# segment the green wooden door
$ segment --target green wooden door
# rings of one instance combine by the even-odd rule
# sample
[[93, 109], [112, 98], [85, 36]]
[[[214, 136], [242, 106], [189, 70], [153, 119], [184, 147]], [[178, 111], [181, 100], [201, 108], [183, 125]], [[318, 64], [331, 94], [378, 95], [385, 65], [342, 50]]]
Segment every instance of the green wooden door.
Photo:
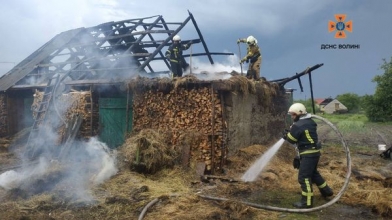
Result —
[[33, 97], [28, 97], [30, 98], [24, 98], [24, 102], [23, 117], [23, 128], [27, 127], [32, 126], [33, 122], [33, 112], [31, 108], [31, 107], [33, 103], [34, 99]]
[[[125, 140], [126, 124], [126, 98], [99, 98], [99, 103], [100, 129], [101, 127], [100, 134], [100, 139], [107, 144], [110, 148], [115, 148], [123, 144]], [[127, 132], [132, 130], [132, 106], [130, 101], [128, 123], [128, 127]]]

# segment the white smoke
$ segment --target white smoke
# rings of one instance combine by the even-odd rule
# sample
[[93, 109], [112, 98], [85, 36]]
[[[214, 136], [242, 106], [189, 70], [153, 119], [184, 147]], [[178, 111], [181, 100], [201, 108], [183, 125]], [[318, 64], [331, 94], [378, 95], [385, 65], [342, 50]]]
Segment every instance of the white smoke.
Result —
[[[19, 169], [7, 171], [0, 175], [0, 188], [7, 190], [20, 189], [32, 195], [44, 192], [51, 192], [56, 193], [64, 189], [72, 191], [65, 196], [75, 200], [84, 201], [91, 201], [93, 198], [90, 192], [92, 187], [102, 183], [117, 173], [116, 160], [116, 154], [109, 149], [106, 144], [101, 142], [95, 137], [91, 138], [87, 141], [80, 141], [74, 142], [70, 148], [63, 152], [65, 145], [58, 145], [59, 135], [54, 128], [58, 127], [62, 123], [55, 113], [51, 111], [47, 113], [47, 121], [50, 121], [52, 126], [45, 125], [40, 128], [40, 135], [31, 142], [29, 149], [25, 149], [20, 156], [22, 161], [21, 167]], [[29, 160], [31, 154], [26, 153], [30, 149], [39, 158], [33, 161]], [[73, 106], [68, 103], [62, 103], [62, 106]], [[62, 107], [62, 114], [64, 110]]]
[[48, 162], [45, 158], [41, 157], [38, 161], [38, 163], [33, 166], [28, 166], [28, 164], [25, 166], [20, 170], [11, 170], [7, 171], [0, 175], [0, 187], [2, 187], [7, 190], [20, 187], [23, 183], [29, 179], [34, 176], [40, 176], [44, 174], [48, 168], [49, 167], [49, 163]]
[[96, 138], [91, 138], [86, 144], [86, 150], [90, 159], [91, 159], [89, 162], [94, 171], [94, 175], [92, 177], [92, 181], [94, 185], [100, 184], [118, 172], [117, 168], [115, 165], [115, 157], [109, 154], [109, 149], [106, 144], [101, 142]]
[[235, 72], [240, 73], [241, 69], [239, 64], [239, 60], [237, 56], [227, 56], [227, 59], [222, 63], [216, 62], [213, 64], [208, 63], [210, 62], [204, 62], [197, 58], [192, 58], [192, 61], [189, 61], [190, 67], [191, 69], [187, 71], [184, 75], [187, 75], [191, 73], [193, 74], [200, 79], [207, 80], [229, 79], [232, 75], [229, 73]]

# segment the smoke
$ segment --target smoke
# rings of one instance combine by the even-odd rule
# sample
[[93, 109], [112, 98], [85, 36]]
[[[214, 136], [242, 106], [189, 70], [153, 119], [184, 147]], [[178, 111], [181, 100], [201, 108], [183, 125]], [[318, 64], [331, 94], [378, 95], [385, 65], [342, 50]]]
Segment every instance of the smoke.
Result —
[[241, 71], [239, 63], [239, 60], [237, 56], [227, 56], [227, 59], [222, 63], [216, 62], [213, 64], [208, 63], [210, 62], [204, 62], [197, 58], [192, 58], [192, 61], [189, 61], [190, 67], [184, 75], [188, 75], [192, 72], [197, 78], [204, 80], [210, 80], [227, 79], [231, 77], [231, 73], [234, 72], [240, 73]]
[[14, 188], [18, 188], [25, 182], [34, 176], [39, 176], [43, 175], [48, 168], [49, 166], [48, 161], [44, 158], [39, 158], [38, 162], [36, 165], [32, 166], [24, 166], [23, 169], [15, 171], [16, 170], [11, 170], [7, 171], [0, 175], [0, 186], [7, 190], [10, 190]]
[[[20, 156], [22, 162], [21, 168], [5, 172], [0, 175], [0, 187], [8, 191], [15, 189], [21, 190], [30, 196], [46, 192], [53, 193], [71, 200], [75, 200], [88, 202], [94, 199], [91, 193], [91, 188], [102, 183], [117, 173], [116, 160], [116, 152], [110, 150], [106, 144], [101, 142], [94, 137], [86, 141], [76, 141], [70, 146], [58, 144], [60, 139], [58, 129], [62, 124], [59, 118], [53, 111], [48, 111], [46, 121], [49, 122], [40, 128], [40, 135], [33, 139], [28, 148], [24, 149]], [[66, 101], [71, 99], [64, 99], [61, 103], [61, 114], [65, 112], [64, 106], [70, 107], [74, 104]], [[31, 155], [35, 155], [39, 158], [31, 161]]]

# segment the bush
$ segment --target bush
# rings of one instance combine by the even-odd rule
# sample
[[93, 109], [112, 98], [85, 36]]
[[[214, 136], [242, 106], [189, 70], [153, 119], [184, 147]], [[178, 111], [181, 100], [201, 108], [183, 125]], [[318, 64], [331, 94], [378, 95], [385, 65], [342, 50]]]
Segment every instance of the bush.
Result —
[[381, 122], [392, 121], [392, 57], [391, 60], [388, 64], [384, 59], [384, 64], [380, 67], [385, 71], [384, 74], [375, 76], [372, 81], [377, 83], [376, 90], [374, 95], [369, 95], [365, 96], [363, 100], [366, 114], [370, 121], [377, 122]]

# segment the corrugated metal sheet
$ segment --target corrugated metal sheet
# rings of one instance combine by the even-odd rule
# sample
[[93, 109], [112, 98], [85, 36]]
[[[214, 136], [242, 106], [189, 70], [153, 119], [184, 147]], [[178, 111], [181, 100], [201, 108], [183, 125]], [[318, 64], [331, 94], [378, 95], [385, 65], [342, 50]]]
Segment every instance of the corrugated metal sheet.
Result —
[[82, 30], [85, 28], [80, 28], [61, 33], [56, 36], [51, 40], [45, 44], [40, 48], [21, 62], [6, 74], [0, 78], [0, 91], [5, 91], [14, 85], [20, 80], [22, 79], [28, 74], [33, 71], [37, 64], [41, 62], [54, 52], [55, 50], [60, 48], [67, 44], [70, 40]]

